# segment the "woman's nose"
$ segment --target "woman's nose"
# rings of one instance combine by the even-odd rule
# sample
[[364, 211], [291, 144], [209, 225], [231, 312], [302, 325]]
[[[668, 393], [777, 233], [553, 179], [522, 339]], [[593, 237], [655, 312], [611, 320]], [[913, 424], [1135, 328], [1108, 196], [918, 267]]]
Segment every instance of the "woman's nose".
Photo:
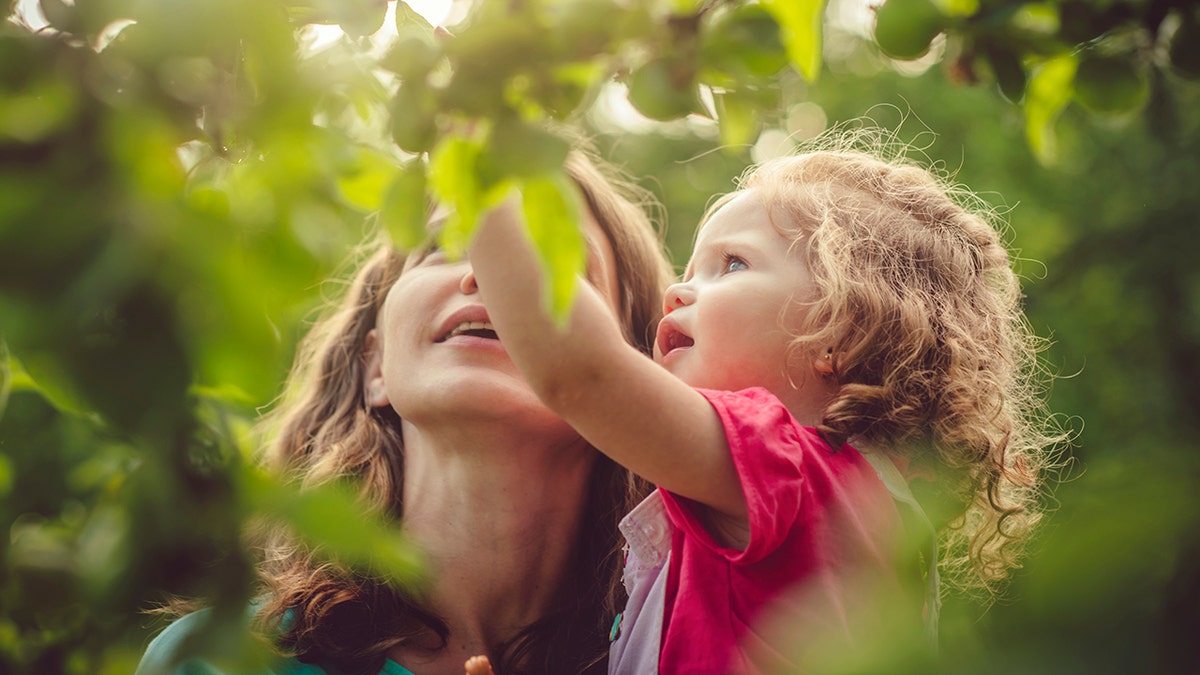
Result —
[[694, 301], [694, 291], [689, 284], [682, 282], [679, 282], [669, 285], [664, 296], [664, 313], [668, 314], [674, 310], [690, 304]]
[[466, 269], [460, 280], [460, 291], [464, 294], [468, 295], [478, 292], [478, 287], [475, 275], [471, 266], [467, 264]]

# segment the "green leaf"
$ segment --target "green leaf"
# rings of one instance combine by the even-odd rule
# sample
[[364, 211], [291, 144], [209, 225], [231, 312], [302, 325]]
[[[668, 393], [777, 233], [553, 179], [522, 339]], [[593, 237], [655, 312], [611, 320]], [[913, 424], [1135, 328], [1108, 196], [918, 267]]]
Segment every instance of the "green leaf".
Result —
[[410, 250], [421, 244], [426, 235], [425, 228], [428, 209], [426, 165], [421, 160], [414, 160], [405, 164], [395, 175], [384, 197], [380, 218], [382, 223], [395, 245], [405, 250]]
[[387, 53], [380, 61], [380, 65], [398, 74], [407, 81], [414, 81], [422, 77], [432, 69], [441, 55], [439, 47], [431, 36], [426, 36], [417, 29], [409, 28], [397, 38]]
[[352, 37], [359, 37], [373, 34], [381, 28], [386, 17], [387, 5], [387, 0], [337, 0], [335, 4], [340, 14], [338, 22], [346, 34]]
[[1032, 150], [1041, 163], [1049, 165], [1057, 160], [1057, 147], [1054, 126], [1059, 116], [1072, 99], [1072, 85], [1078, 64], [1077, 56], [1068, 54], [1045, 61], [1033, 72], [1028, 82], [1024, 107], [1026, 134]]
[[433, 90], [420, 79], [406, 81], [397, 91], [390, 106], [392, 138], [399, 147], [408, 152], [416, 154], [430, 150], [436, 142], [438, 129], [436, 117], [438, 102]]
[[728, 146], [743, 146], [751, 143], [757, 136], [760, 124], [757, 102], [751, 98], [740, 96], [735, 92], [727, 92], [717, 96], [716, 101], [719, 127], [723, 143]]
[[480, 180], [479, 160], [484, 148], [478, 139], [461, 136], [451, 136], [444, 139], [431, 153], [428, 178], [436, 200], [452, 208], [440, 233], [441, 244], [448, 257], [457, 258], [464, 254], [477, 225], [484, 203], [484, 191]]
[[305, 542], [338, 561], [381, 574], [393, 582], [404, 584], [417, 583], [421, 578], [424, 566], [416, 551], [401, 533], [398, 527], [377, 514], [368, 512], [347, 484], [336, 482], [302, 488], [247, 465], [239, 474], [241, 493], [252, 513], [286, 525]]
[[1019, 103], [1023, 96], [1027, 82], [1027, 77], [1018, 55], [1010, 49], [1000, 45], [987, 45], [984, 50], [1002, 95], [1011, 102]]
[[560, 326], [565, 325], [577, 288], [577, 278], [586, 268], [586, 244], [579, 228], [580, 214], [578, 189], [566, 175], [560, 171], [553, 175], [542, 175], [525, 180], [522, 185], [523, 207], [529, 233], [539, 254], [546, 280], [546, 292], [544, 300], [551, 314]]
[[355, 37], [374, 34], [382, 25], [386, 15], [387, 0], [286, 0], [285, 7], [289, 17], [297, 23], [339, 24], [347, 35]]
[[825, 6], [824, 0], [763, 0], [762, 4], [766, 10], [772, 14], [782, 29], [782, 39], [792, 62], [808, 82], [815, 82], [819, 75], [821, 64], [822, 40], [822, 24]]
[[415, 29], [429, 36], [434, 35], [434, 28], [425, 18], [410, 7], [408, 3], [403, 0], [397, 0], [395, 11], [395, 22], [398, 34], [404, 35], [408, 29]]
[[483, 159], [487, 170], [497, 175], [527, 178], [555, 172], [561, 168], [570, 148], [567, 141], [539, 126], [508, 117], [497, 122], [493, 127]]
[[3, 419], [8, 400], [12, 387], [12, 368], [7, 346], [4, 340], [0, 338], [0, 420]]
[[349, 173], [340, 177], [337, 182], [338, 188], [343, 198], [350, 204], [365, 211], [373, 211], [379, 209], [383, 201], [385, 190], [392, 181], [397, 169], [393, 162], [377, 152], [365, 149], [360, 149], [356, 168]]
[[1145, 105], [1149, 97], [1149, 84], [1144, 72], [1135, 62], [1132, 53], [1121, 56], [1101, 56], [1093, 52], [1085, 55], [1079, 63], [1074, 80], [1074, 98], [1091, 111], [1102, 114], [1121, 114], [1136, 111]]
[[702, 60], [709, 67], [743, 80], [772, 77], [789, 64], [789, 57], [782, 40], [780, 24], [760, 5], [746, 5], [716, 15], [705, 31], [702, 48]]

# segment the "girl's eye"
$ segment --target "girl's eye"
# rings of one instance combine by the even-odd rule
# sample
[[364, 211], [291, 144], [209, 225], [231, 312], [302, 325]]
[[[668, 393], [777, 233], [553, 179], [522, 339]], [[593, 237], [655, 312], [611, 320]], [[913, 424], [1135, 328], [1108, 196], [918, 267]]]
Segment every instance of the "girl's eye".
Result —
[[742, 259], [734, 255], [726, 254], [724, 257], [722, 272], [724, 275], [733, 272], [748, 269], [748, 264]]

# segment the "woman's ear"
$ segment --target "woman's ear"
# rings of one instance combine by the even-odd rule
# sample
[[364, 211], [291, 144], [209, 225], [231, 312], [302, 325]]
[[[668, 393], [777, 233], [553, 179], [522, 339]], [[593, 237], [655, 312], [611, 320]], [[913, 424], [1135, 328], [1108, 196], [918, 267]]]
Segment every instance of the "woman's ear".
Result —
[[833, 376], [835, 371], [834, 366], [834, 356], [832, 347], [824, 352], [819, 353], [814, 360], [814, 370], [823, 378], [827, 378]]
[[377, 329], [371, 329], [365, 339], [363, 349], [363, 397], [369, 407], [381, 407], [390, 404], [382, 371], [382, 347], [377, 334]]

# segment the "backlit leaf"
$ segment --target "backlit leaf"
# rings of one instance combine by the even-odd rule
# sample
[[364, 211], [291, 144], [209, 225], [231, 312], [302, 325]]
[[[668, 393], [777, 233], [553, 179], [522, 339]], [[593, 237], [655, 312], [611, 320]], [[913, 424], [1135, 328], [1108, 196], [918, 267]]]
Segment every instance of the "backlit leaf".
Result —
[[385, 189], [389, 186], [397, 169], [394, 163], [377, 152], [364, 149], [359, 152], [356, 167], [338, 179], [338, 189], [347, 202], [364, 211], [378, 210], [383, 202]]
[[1034, 153], [1043, 164], [1053, 164], [1057, 158], [1057, 147], [1054, 127], [1058, 117], [1071, 100], [1073, 89], [1072, 85], [1079, 59], [1073, 55], [1064, 55], [1047, 61], [1034, 70], [1027, 84], [1024, 109], [1027, 138]]
[[762, 4], [775, 18], [781, 28], [783, 42], [792, 62], [808, 82], [815, 82], [819, 75], [821, 63], [822, 41], [822, 27], [825, 5], [824, 0], [764, 0]]
[[446, 137], [431, 153], [429, 171], [430, 186], [436, 199], [450, 209], [440, 235], [442, 248], [450, 258], [458, 258], [464, 254], [478, 223], [479, 216], [483, 209], [484, 196], [479, 173], [479, 160], [484, 147], [477, 139], [459, 135]]
[[584, 271], [586, 264], [586, 246], [579, 228], [580, 211], [578, 189], [564, 173], [539, 176], [525, 180], [522, 185], [523, 207], [529, 232], [539, 254], [547, 281], [545, 301], [552, 315], [560, 325], [565, 323], [575, 294], [578, 275]]
[[727, 92], [716, 97], [718, 119], [722, 142], [728, 146], [742, 146], [752, 143], [757, 136], [759, 128], [758, 106], [753, 99], [740, 96], [735, 92]]
[[381, 222], [395, 244], [402, 249], [410, 250], [420, 244], [425, 238], [425, 229], [428, 206], [426, 174], [425, 164], [417, 159], [403, 166], [395, 175], [385, 195], [380, 215]]

